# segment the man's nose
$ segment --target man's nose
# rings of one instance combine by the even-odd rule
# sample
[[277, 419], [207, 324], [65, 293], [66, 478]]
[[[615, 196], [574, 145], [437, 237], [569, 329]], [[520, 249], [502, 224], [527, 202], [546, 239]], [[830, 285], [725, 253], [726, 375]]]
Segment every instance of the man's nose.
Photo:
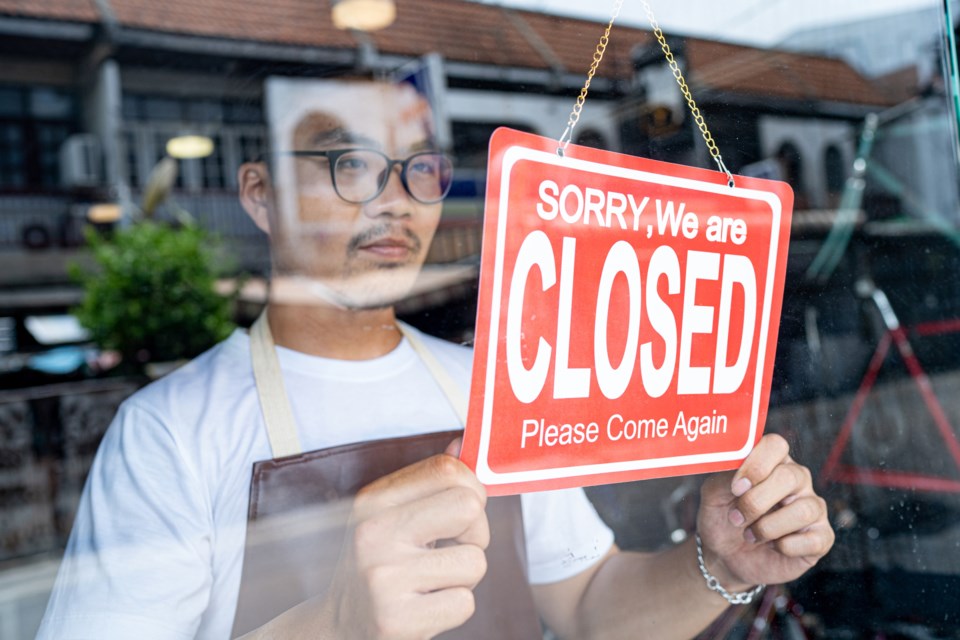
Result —
[[402, 163], [394, 162], [386, 170], [386, 182], [380, 195], [369, 203], [367, 209], [371, 215], [391, 215], [399, 217], [412, 215], [412, 199], [403, 183], [402, 176]]

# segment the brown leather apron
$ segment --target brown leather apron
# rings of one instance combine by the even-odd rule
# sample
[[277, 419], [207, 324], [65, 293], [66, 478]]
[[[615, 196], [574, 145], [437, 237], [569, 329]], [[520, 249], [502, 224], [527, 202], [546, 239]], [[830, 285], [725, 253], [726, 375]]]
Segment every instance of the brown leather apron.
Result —
[[[265, 312], [251, 328], [251, 352], [255, 378], [274, 459], [257, 462], [253, 467], [244, 558], [233, 636], [245, 634], [299, 603], [327, 591], [345, 535], [353, 497], [359, 489], [378, 478], [442, 451], [460, 431], [453, 431], [357, 443], [302, 454]], [[468, 640], [525, 640], [543, 637], [527, 579], [527, 563], [519, 496], [489, 499], [487, 511], [491, 532], [487, 574], [475, 589], [476, 613], [465, 625], [438, 637]], [[463, 421], [466, 407], [457, 387], [415, 334], [400, 328], [432, 373]]]

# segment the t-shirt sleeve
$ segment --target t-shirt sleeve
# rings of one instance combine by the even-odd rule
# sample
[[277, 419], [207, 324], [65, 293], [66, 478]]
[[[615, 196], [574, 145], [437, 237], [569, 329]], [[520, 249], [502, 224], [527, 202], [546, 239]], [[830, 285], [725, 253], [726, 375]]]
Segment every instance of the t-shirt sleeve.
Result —
[[521, 496], [528, 558], [530, 584], [544, 584], [556, 582], [569, 578], [594, 565], [610, 550], [614, 543], [614, 533], [601, 519], [581, 488], [525, 494]]
[[62, 564], [38, 636], [40, 640], [62, 640], [132, 638], [139, 640], [193, 638], [209, 599], [211, 580], [211, 515], [205, 492], [168, 426], [151, 411], [127, 401], [120, 410], [101, 443], [85, 487]]

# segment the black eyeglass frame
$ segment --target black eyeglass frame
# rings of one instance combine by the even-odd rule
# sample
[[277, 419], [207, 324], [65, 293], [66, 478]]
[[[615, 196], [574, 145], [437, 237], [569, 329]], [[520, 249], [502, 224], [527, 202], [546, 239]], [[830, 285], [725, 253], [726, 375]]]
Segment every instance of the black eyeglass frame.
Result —
[[[373, 200], [380, 196], [385, 189], [394, 166], [401, 166], [400, 176], [401, 182], [406, 192], [415, 200], [423, 204], [436, 204], [442, 201], [448, 194], [452, 186], [453, 161], [451, 157], [446, 154], [436, 151], [423, 151], [414, 153], [404, 159], [395, 159], [391, 158], [381, 151], [376, 149], [354, 147], [350, 148], [325, 150], [294, 150], [277, 152], [277, 155], [287, 155], [295, 157], [323, 157], [328, 160], [331, 182], [337, 195], [343, 200], [352, 204], [364, 204]], [[336, 166], [339, 158], [347, 154], [359, 151], [377, 153], [386, 160], [387, 164], [377, 190], [371, 197], [359, 201], [345, 197], [340, 191], [336, 177]], [[407, 177], [407, 170], [410, 164], [415, 159], [425, 155], [442, 157], [450, 164], [451, 178], [438, 199], [423, 199], [414, 194], [409, 185]]]

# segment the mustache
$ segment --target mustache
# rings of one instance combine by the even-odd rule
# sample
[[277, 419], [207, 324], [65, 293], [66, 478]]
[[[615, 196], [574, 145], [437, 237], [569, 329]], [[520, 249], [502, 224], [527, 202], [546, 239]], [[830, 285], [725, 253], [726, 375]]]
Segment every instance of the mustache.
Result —
[[383, 238], [401, 235], [409, 242], [413, 252], [419, 254], [422, 247], [422, 242], [418, 235], [407, 227], [393, 223], [385, 222], [375, 225], [350, 238], [347, 247], [347, 255], [355, 254], [361, 246], [374, 242]]

